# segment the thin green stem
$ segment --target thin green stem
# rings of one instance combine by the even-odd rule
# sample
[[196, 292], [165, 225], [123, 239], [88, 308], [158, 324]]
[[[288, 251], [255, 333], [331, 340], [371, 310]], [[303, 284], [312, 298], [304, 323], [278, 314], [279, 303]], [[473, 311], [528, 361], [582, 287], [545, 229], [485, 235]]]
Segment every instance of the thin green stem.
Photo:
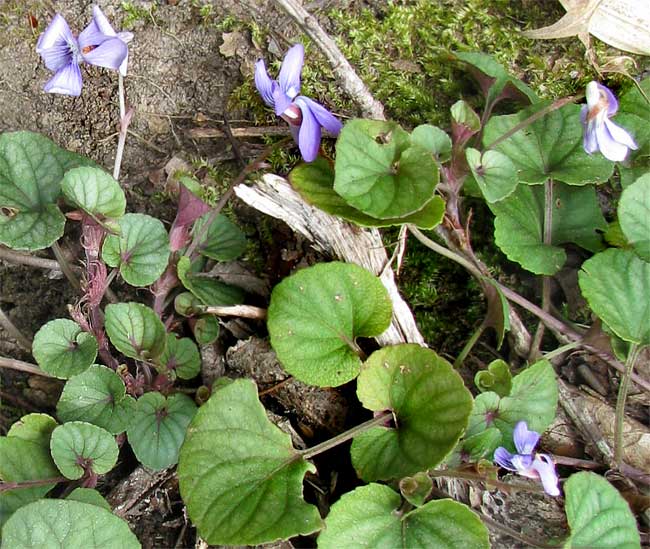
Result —
[[582, 346], [582, 342], [578, 340], [579, 341], [574, 341], [561, 346], [543, 355], [543, 358], [550, 361], [554, 358], [574, 349], [578, 348]]
[[43, 486], [51, 484], [56, 484], [70, 481], [65, 477], [61, 476], [52, 478], [44, 479], [28, 480], [17, 482], [0, 482], [0, 493], [11, 490], [31, 488], [32, 487]]
[[355, 427], [321, 443], [313, 447], [300, 452], [301, 457], [306, 460], [333, 448], [340, 444], [347, 441], [372, 428], [385, 424], [386, 421], [392, 419], [393, 415], [391, 411], [383, 413], [379, 416], [361, 424]]
[[[575, 341], [583, 348], [596, 355], [619, 372], [624, 373], [625, 369], [621, 363], [609, 354], [604, 352], [600, 349], [583, 341], [583, 335], [561, 320], [544, 311], [539, 307], [516, 292], [494, 280], [494, 283], [507, 299], [527, 310], [542, 320], [548, 328], [562, 334], [568, 339]], [[458, 254], [436, 243], [422, 234], [416, 227], [409, 225], [409, 230], [427, 247], [464, 267], [478, 279], [484, 276], [477, 267]], [[631, 379], [646, 391], [650, 393], [650, 382], [632, 372]]]
[[444, 470], [429, 470], [428, 474], [433, 477], [456, 478], [466, 480], [483, 482], [507, 492], [514, 490], [524, 491], [538, 493], [544, 493], [543, 489], [540, 485], [517, 482], [505, 482], [490, 478], [480, 474], [469, 471], [463, 471], [452, 469]]
[[582, 97], [582, 95], [576, 95], [557, 100], [551, 104], [530, 116], [500, 136], [484, 148], [484, 152], [495, 148], [497, 145], [506, 140], [519, 131], [525, 128], [533, 123], [537, 120], [556, 110], [561, 108], [565, 105], [574, 102]]
[[483, 278], [483, 275], [478, 267], [462, 256], [437, 243], [426, 236], [414, 225], [408, 225], [409, 231], [424, 245], [433, 251], [459, 264], [464, 267], [479, 280]]
[[[553, 199], [554, 189], [554, 183], [552, 179], [548, 179], [545, 183], [544, 219], [543, 232], [543, 242], [545, 246], [550, 246], [552, 242], [552, 238], [554, 198]], [[545, 328], [544, 322], [540, 320], [531, 345], [528, 358], [532, 363], [539, 355], [539, 351], [544, 334]], [[550, 308], [550, 301], [551, 293], [550, 278], [547, 276], [542, 276], [542, 310], [548, 313]]]
[[184, 255], [190, 257], [202, 241], [209, 227], [234, 193], [234, 188], [245, 181], [250, 174], [260, 169], [261, 165], [276, 148], [292, 139], [288, 137], [277, 142], [265, 148], [258, 156], [242, 169], [238, 175], [230, 184], [215, 206], [211, 211], [208, 217], [192, 240]]
[[79, 280], [73, 270], [58, 242], [59, 241], [52, 242], [51, 248], [62, 271], [72, 286], [77, 292], [81, 292], [81, 286]]
[[124, 82], [124, 78], [120, 71], [118, 73], [118, 95], [119, 105], [120, 119], [124, 118], [126, 112], [125, 101]]
[[625, 405], [629, 388], [630, 378], [636, 361], [643, 347], [636, 344], [632, 344], [629, 350], [625, 365], [625, 371], [621, 379], [617, 399], [615, 415], [614, 459], [619, 468], [622, 462], [623, 448], [623, 432], [625, 413]]
[[133, 107], [126, 111], [126, 104], [123, 75], [119, 72], [118, 77], [118, 95], [120, 114], [120, 130], [118, 136], [118, 142], [114, 164], [113, 177], [116, 181], [119, 181], [122, 160], [129, 126], [134, 113]]
[[454, 368], [459, 368], [467, 357], [476, 343], [480, 338], [487, 326], [485, 318], [466, 343], [454, 362]]

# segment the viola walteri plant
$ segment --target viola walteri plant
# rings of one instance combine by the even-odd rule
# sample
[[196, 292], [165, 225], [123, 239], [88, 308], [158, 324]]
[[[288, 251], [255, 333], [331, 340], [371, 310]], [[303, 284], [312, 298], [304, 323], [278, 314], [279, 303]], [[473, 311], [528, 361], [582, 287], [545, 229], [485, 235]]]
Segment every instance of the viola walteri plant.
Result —
[[[343, 125], [325, 106], [300, 94], [305, 49], [298, 43], [287, 51], [276, 79], [270, 77], [263, 59], [256, 63], [253, 78], [263, 102], [288, 123], [303, 160], [286, 177], [302, 201], [354, 225], [352, 233], [398, 226], [401, 242], [415, 237], [427, 248], [466, 269], [485, 296], [484, 318], [455, 357], [397, 335], [384, 347], [380, 343], [394, 319], [394, 302], [379, 275], [350, 262], [322, 261], [294, 272], [275, 285], [265, 310], [236, 275], [226, 282], [213, 276], [219, 262], [231, 262], [247, 254], [247, 238], [235, 222], [220, 212], [229, 195], [212, 206], [201, 183], [190, 173], [178, 175], [177, 212], [171, 225], [143, 212], [127, 212], [129, 197], [119, 179], [119, 165], [132, 109], [125, 113], [122, 80], [127, 70], [131, 33], [117, 32], [97, 5], [91, 22], [77, 37], [58, 13], [37, 41], [37, 49], [51, 75], [44, 91], [78, 97], [82, 88], [81, 64], [87, 63], [119, 71], [121, 129], [113, 177], [97, 164], [29, 131], [0, 134], [0, 244], [27, 253], [51, 248], [80, 297], [69, 309], [71, 318], [50, 319], [33, 337], [31, 370], [64, 382], [55, 415], [28, 414], [0, 439], [0, 520], [3, 547], [38, 547], [45, 541], [94, 549], [105, 544], [128, 549], [142, 546], [125, 521], [114, 514], [97, 488], [121, 458], [123, 469], [143, 467], [176, 475], [185, 515], [205, 543], [216, 545], [257, 545], [306, 536], [300, 541], [326, 549], [345, 547], [489, 547], [492, 533], [531, 539], [486, 520], [474, 506], [446, 495], [444, 478], [472, 484], [476, 490], [528, 491], [565, 506], [568, 528], [561, 542], [566, 547], [639, 547], [640, 535], [628, 504], [603, 476], [579, 471], [588, 461], [551, 453], [541, 436], [556, 419], [559, 389], [554, 361], [573, 351], [593, 352], [581, 329], [588, 314], [575, 319], [563, 296], [550, 294], [550, 279], [567, 266], [567, 246], [586, 259], [575, 272], [580, 292], [596, 320], [591, 328], [612, 341], [617, 357], [599, 350], [599, 357], [618, 375], [612, 459], [588, 467], [637, 474], [624, 453], [625, 406], [631, 379], [645, 387], [634, 369], [642, 350], [650, 344], [645, 295], [650, 293], [650, 202], [650, 175], [644, 148], [650, 141], [650, 106], [635, 87], [622, 93], [620, 104], [608, 87], [591, 81], [583, 109], [571, 97], [545, 101], [487, 54], [456, 52], [453, 59], [478, 79], [485, 97], [482, 115], [463, 100], [452, 105], [448, 130], [427, 123], [408, 129], [393, 121], [352, 118]], [[252, 311], [287, 376], [331, 395], [345, 385], [360, 421], [351, 428], [300, 444], [270, 421], [253, 380], [220, 378], [204, 386], [202, 349], [220, 338], [220, 316]], [[503, 264], [486, 265], [473, 249], [472, 210], [478, 203], [495, 228], [486, 256], [512, 262], [511, 271], [540, 282], [522, 294], [502, 283]], [[329, 492], [336, 475], [315, 458], [349, 441], [349, 475], [355, 479]], [[616, 210], [605, 219], [596, 188], [608, 184], [620, 194]], [[80, 255], [71, 268], [58, 242], [65, 235], [81, 234]], [[264, 161], [284, 140], [270, 145], [239, 174], [241, 182], [268, 165]], [[322, 154], [322, 129], [336, 139], [335, 155]], [[533, 338], [519, 316], [522, 310], [541, 322]], [[473, 348], [483, 338], [489, 353]], [[518, 473], [516, 482], [499, 469]], [[650, 94], [650, 78], [639, 83]]]

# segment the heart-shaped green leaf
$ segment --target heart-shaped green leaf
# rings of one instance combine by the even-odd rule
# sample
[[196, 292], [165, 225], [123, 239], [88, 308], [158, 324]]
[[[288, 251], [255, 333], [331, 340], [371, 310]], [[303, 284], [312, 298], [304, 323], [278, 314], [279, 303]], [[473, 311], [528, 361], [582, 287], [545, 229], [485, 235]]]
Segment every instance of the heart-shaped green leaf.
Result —
[[267, 419], [265, 410], [258, 399], [255, 386], [250, 380], [237, 380], [216, 390], [206, 404], [201, 407], [192, 422], [181, 450], [178, 471], [181, 495], [187, 507], [188, 513], [200, 536], [210, 544], [253, 545], [311, 533], [323, 527], [317, 508], [308, 504], [302, 499], [302, 480], [306, 471], [315, 471], [314, 466], [305, 461], [293, 447], [289, 435], [281, 431]]
[[65, 222], [65, 218], [56, 205], [56, 201], [60, 194], [60, 184], [65, 172], [70, 169], [79, 166], [95, 166], [94, 162], [60, 148], [47, 138], [35, 133], [22, 131], [5, 133], [0, 136], [0, 216], [0, 243], [15, 249], [38, 250], [49, 246], [62, 236]]
[[152, 309], [140, 303], [125, 303], [109, 304], [105, 311], [105, 328], [111, 343], [121, 352], [127, 356], [138, 359], [147, 360], [158, 357], [164, 350], [166, 342], [166, 330], [160, 319]]
[[47, 499], [32, 503], [20, 509], [7, 523], [3, 529], [2, 547], [28, 549], [51, 547], [64, 547], [68, 549], [101, 549], [112, 547], [123, 549], [139, 549], [141, 546], [134, 534], [130, 530], [126, 522], [109, 511], [96, 505], [68, 500]]
[[419, 146], [423, 148], [433, 155], [438, 162], [445, 162], [451, 158], [452, 146], [452, 141], [448, 134], [436, 126], [426, 124], [415, 127], [411, 134], [411, 140], [412, 144]]
[[56, 205], [50, 204], [42, 204], [37, 211], [21, 210], [15, 207], [4, 206], [0, 211], [0, 243], [16, 250], [26, 250], [30, 251], [42, 249], [49, 246], [63, 235], [65, 222], [65, 218]]
[[334, 169], [328, 160], [319, 156], [314, 162], [300, 164], [289, 173], [289, 180], [294, 188], [306, 202], [332, 215], [345, 219], [361, 226], [370, 227], [384, 227], [411, 223], [423, 229], [431, 229], [441, 222], [445, 211], [444, 201], [438, 196], [433, 197], [421, 210], [401, 218], [376, 219], [348, 205], [344, 199], [334, 191]]
[[643, 261], [633, 251], [617, 249], [609, 249], [595, 255], [584, 263], [579, 274], [579, 284], [583, 295], [596, 315], [604, 321], [618, 337], [626, 341], [643, 345], [650, 345], [650, 302], [647, 298], [650, 294], [650, 263]]
[[422, 506], [431, 493], [433, 488], [433, 481], [427, 472], [420, 472], [410, 477], [405, 477], [399, 481], [400, 494], [412, 505], [416, 507]]
[[96, 474], [104, 474], [111, 470], [116, 464], [119, 450], [114, 438], [108, 431], [92, 424], [79, 421], [62, 424], [53, 431], [50, 443], [52, 458], [63, 475], [72, 480], [82, 478], [86, 468]]
[[207, 213], [196, 221], [191, 232], [195, 235], [203, 233], [200, 243], [196, 249], [203, 255], [218, 261], [231, 261], [238, 258], [246, 249], [247, 244], [245, 236], [241, 229], [231, 221], [224, 215], [220, 214], [215, 217], [207, 230], [203, 234], [204, 226], [211, 214]]
[[471, 136], [477, 134], [481, 127], [481, 119], [471, 106], [465, 100], [460, 100], [453, 104], [450, 110], [452, 121], [452, 128], [455, 126], [461, 128], [462, 133]]
[[581, 472], [571, 476], [564, 486], [565, 494], [565, 507], [571, 534], [564, 547], [568, 549], [589, 547], [627, 549], [635, 549], [641, 547], [637, 523], [626, 501], [612, 485], [602, 477], [594, 473]]
[[46, 372], [57, 378], [67, 379], [86, 370], [95, 360], [98, 350], [97, 340], [92, 334], [83, 331], [77, 323], [68, 319], [55, 319], [43, 325], [35, 335], [32, 347], [32, 353], [40, 367]]
[[97, 506], [110, 512], [112, 512], [112, 508], [105, 498], [96, 490], [87, 488], [83, 488], [75, 488], [65, 499], [69, 501], [75, 501], [89, 504]]
[[42, 445], [49, 449], [49, 443], [52, 431], [59, 425], [55, 419], [48, 415], [43, 413], [32, 413], [22, 417], [23, 418], [13, 424], [7, 434], [8, 437], [16, 437], [24, 440], [28, 440]]
[[520, 80], [510, 75], [503, 66], [490, 55], [477, 52], [455, 52], [454, 55], [460, 60], [469, 65], [471, 74], [477, 81], [485, 97], [487, 105], [493, 105], [501, 99], [514, 99], [528, 103], [535, 103], [538, 99], [534, 91]]
[[622, 192], [618, 208], [618, 214], [620, 226], [628, 241], [633, 247], [635, 252], [645, 261], [650, 262], [650, 173], [640, 178]]
[[592, 251], [597, 251], [603, 247], [599, 231], [604, 231], [607, 226], [600, 209], [594, 187], [573, 187], [556, 182], [553, 186], [552, 224], [551, 245], [544, 244], [544, 224], [545, 192], [542, 186], [531, 187], [526, 185], [520, 185], [508, 198], [489, 205], [495, 215], [495, 239], [497, 244], [510, 260], [514, 261], [533, 273], [549, 275], [555, 274], [562, 266], [566, 259], [566, 255], [560, 244], [572, 242]]
[[212, 278], [200, 276], [192, 270], [192, 266], [188, 257], [184, 256], [179, 259], [177, 266], [177, 274], [183, 285], [205, 305], [212, 306], [216, 306], [221, 305], [225, 306], [234, 305], [242, 302], [244, 296], [242, 290], [233, 286], [230, 286]]
[[181, 315], [187, 317], [191, 317], [201, 312], [204, 306], [203, 303], [190, 292], [181, 292], [174, 298], [174, 307], [176, 312]]
[[196, 340], [199, 345], [208, 345], [216, 341], [220, 333], [219, 322], [213, 315], [200, 315], [192, 325], [193, 334]]
[[61, 183], [61, 190], [68, 201], [81, 209], [94, 216], [100, 215], [111, 218], [118, 218], [124, 215], [126, 204], [124, 192], [116, 180], [100, 168], [84, 167], [79, 167], [67, 171]]
[[62, 422], [79, 421], [83, 420], [103, 428], [112, 434], [118, 434], [124, 432], [132, 416], [133, 407], [135, 403], [134, 399], [127, 395], [123, 380], [112, 369], [98, 365], [93, 365], [84, 372], [71, 378], [66, 384], [57, 404], [57, 415]]
[[[0, 479], [7, 482], [16, 482], [54, 478], [61, 476], [50, 454], [49, 443], [49, 436], [45, 445], [40, 437], [37, 442], [20, 438], [16, 436], [0, 437]], [[0, 492], [0, 528], [16, 510], [29, 503], [45, 496], [55, 485], [55, 483], [45, 485], [4, 491]]]
[[431, 501], [420, 507], [406, 513], [400, 512], [401, 497], [388, 486], [377, 484], [370, 484], [343, 495], [332, 507], [325, 521], [326, 527], [318, 538], [318, 549], [360, 548], [423, 549], [437, 548], [444, 549], [490, 548], [488, 530], [476, 515], [465, 505], [448, 499]]
[[191, 379], [195, 377], [199, 374], [201, 366], [201, 359], [199, 351], [195, 343], [190, 338], [179, 338], [174, 334], [167, 334], [167, 344], [165, 350], [158, 359], [157, 363], [161, 366], [163, 370], [173, 370], [180, 379]]
[[359, 477], [367, 481], [399, 478], [435, 467], [452, 451], [466, 427], [472, 407], [472, 398], [462, 379], [449, 363], [433, 351], [414, 344], [404, 344], [376, 350], [364, 364], [358, 379], [357, 394], [364, 407], [376, 412], [391, 410], [395, 418], [395, 427], [375, 427], [354, 438], [351, 450], [352, 461]]
[[[583, 130], [580, 121], [580, 105], [568, 104], [543, 116], [498, 144], [495, 149], [509, 157], [517, 169], [520, 181], [529, 184], [541, 184], [549, 178], [572, 185], [582, 185], [606, 182], [613, 173], [614, 164], [599, 154], [590, 156], [583, 150]], [[538, 104], [516, 114], [492, 117], [485, 128], [483, 141], [486, 146], [491, 143], [538, 111], [544, 105]]]
[[410, 136], [395, 123], [369, 120], [353, 120], [344, 125], [336, 145], [337, 153], [334, 189], [348, 204], [372, 217], [384, 219], [405, 217], [419, 210], [432, 199], [439, 177], [437, 165], [430, 153], [419, 145], [411, 146]]
[[512, 378], [508, 364], [500, 358], [491, 362], [488, 366], [487, 370], [483, 370], [476, 373], [474, 380], [476, 386], [481, 392], [492, 391], [496, 393], [501, 397], [509, 396], [512, 386]]
[[444, 461], [449, 468], [453, 468], [470, 463], [477, 463], [481, 460], [485, 459], [491, 461], [495, 450], [502, 445], [503, 436], [500, 430], [494, 427], [491, 427], [479, 433], [462, 439], [449, 457]]
[[493, 427], [499, 428], [503, 436], [502, 445], [509, 449], [514, 450], [512, 435], [515, 425], [520, 421], [526, 421], [529, 429], [541, 433], [545, 431], [552, 422], [557, 410], [558, 392], [557, 383], [553, 366], [546, 360], [541, 360], [527, 368], [513, 378], [511, 391], [508, 397], [500, 398], [495, 392], [486, 392], [479, 395], [475, 398], [474, 406], [467, 430], [467, 438]]
[[139, 461], [144, 465], [156, 471], [177, 464], [179, 451], [186, 433], [187, 427], [197, 411], [194, 401], [182, 393], [178, 393], [166, 398], [162, 394], [155, 392], [149, 392], [138, 399], [135, 408], [127, 433], [130, 444]]
[[475, 180], [479, 187], [486, 201], [492, 203], [503, 199], [510, 195], [516, 189], [518, 182], [517, 169], [507, 156], [497, 151], [490, 150], [483, 153], [473, 148], [466, 149], [466, 158]]
[[338, 386], [351, 380], [358, 374], [361, 364], [355, 341], [356, 337], [371, 337], [379, 335], [389, 326], [393, 307], [386, 290], [379, 279], [358, 265], [336, 262], [319, 264], [300, 271], [284, 280], [274, 288], [268, 310], [268, 328], [272, 345], [282, 366], [298, 379], [309, 384], [323, 386]]
[[105, 238], [102, 250], [102, 258], [111, 267], [119, 267], [121, 274], [125, 281], [134, 286], [146, 286], [155, 282], [166, 269], [170, 253], [168, 235], [162, 222], [157, 219], [144, 214], [127, 214], [119, 219], [120, 236], [109, 235]]

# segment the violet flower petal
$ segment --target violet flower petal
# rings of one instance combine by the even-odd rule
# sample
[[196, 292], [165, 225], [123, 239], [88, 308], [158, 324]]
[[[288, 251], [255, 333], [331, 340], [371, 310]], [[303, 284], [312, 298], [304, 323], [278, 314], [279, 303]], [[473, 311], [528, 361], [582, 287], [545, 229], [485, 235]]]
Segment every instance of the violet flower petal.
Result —
[[273, 81], [274, 86], [273, 89], [273, 98], [275, 114], [278, 116], [282, 116], [293, 104], [292, 100], [283, 92], [277, 82]]
[[512, 471], [516, 471], [516, 469], [512, 462], [513, 455], [504, 447], [500, 447], [495, 450], [494, 454], [493, 459], [499, 466]]
[[93, 8], [93, 21], [97, 26], [100, 32], [108, 36], [117, 36], [117, 34], [114, 30], [109, 21], [102, 11], [98, 6], [94, 5]]
[[638, 146], [632, 137], [626, 130], [619, 126], [611, 120], [607, 119], [604, 123], [607, 129], [614, 140], [623, 145], [633, 150], [637, 150]]
[[559, 496], [560, 494], [558, 484], [559, 482], [557, 474], [555, 470], [555, 466], [550, 457], [544, 454], [538, 454], [530, 467], [537, 472], [546, 493], [551, 496]]
[[300, 126], [298, 143], [301, 154], [305, 162], [311, 162], [315, 160], [319, 151], [321, 136], [321, 129], [320, 125], [311, 111], [308, 105], [301, 96], [294, 103], [300, 107], [302, 115], [302, 122]]
[[257, 89], [265, 103], [271, 107], [275, 107], [274, 92], [278, 85], [275, 81], [270, 78], [266, 69], [264, 60], [260, 60], [256, 61], [254, 78]]
[[283, 60], [279, 75], [279, 81], [280, 89], [292, 100], [299, 94], [301, 83], [300, 77], [304, 61], [304, 47], [300, 44], [296, 44], [288, 51]]
[[[89, 47], [97, 47], [103, 44], [107, 40], [117, 38], [126, 45], [133, 39], [133, 34], [129, 32], [122, 32], [116, 33], [109, 21], [98, 6], [93, 6], [93, 19], [89, 25], [83, 30], [79, 36], [79, 41], [81, 49]], [[128, 48], [121, 64], [117, 67], [122, 76], [126, 76], [128, 63]], [[113, 68], [112, 66], [107, 68]]]
[[595, 120], [588, 121], [589, 106], [583, 105], [579, 116], [583, 126], [583, 147], [586, 152], [591, 155], [598, 150], [598, 144], [595, 131], [597, 121]]
[[533, 459], [532, 455], [528, 454], [514, 454], [511, 461], [517, 473], [523, 476], [530, 478], [537, 478], [537, 474], [531, 469], [533, 463]]
[[108, 39], [115, 38], [115, 32], [111, 35], [102, 32], [94, 20], [93, 19], [79, 35], [78, 40], [81, 49], [96, 47]]
[[610, 89], [605, 86], [601, 84], [597, 83], [598, 89], [603, 93], [605, 98], [607, 102], [607, 115], [610, 117], [615, 115], [618, 110], [618, 100]]
[[521, 421], [516, 424], [513, 433], [513, 438], [515, 446], [520, 454], [531, 454], [539, 441], [540, 435], [536, 432], [528, 429], [526, 421]]
[[342, 123], [324, 107], [315, 101], [303, 96], [298, 97], [308, 105], [310, 110], [320, 125], [333, 136], [338, 136], [342, 128]]
[[56, 14], [48, 26], [38, 39], [36, 50], [42, 57], [47, 68], [53, 71], [57, 71], [67, 65], [74, 60], [79, 48], [76, 40], [72, 34], [66, 21], [60, 14]]
[[604, 124], [596, 125], [595, 132], [594, 132], [598, 144], [598, 148], [605, 158], [611, 161], [618, 162], [623, 161], [627, 154], [628, 150], [627, 146], [615, 140], [609, 130], [608, 125]]
[[51, 79], [44, 85], [44, 90], [49, 93], [57, 93], [66, 95], [77, 96], [81, 95], [82, 83], [82, 78], [79, 66], [74, 60], [67, 65], [57, 71]]
[[84, 60], [90, 64], [116, 70], [120, 67], [127, 55], [128, 51], [126, 44], [116, 37], [114, 38], [109, 38], [87, 53], [82, 53]]

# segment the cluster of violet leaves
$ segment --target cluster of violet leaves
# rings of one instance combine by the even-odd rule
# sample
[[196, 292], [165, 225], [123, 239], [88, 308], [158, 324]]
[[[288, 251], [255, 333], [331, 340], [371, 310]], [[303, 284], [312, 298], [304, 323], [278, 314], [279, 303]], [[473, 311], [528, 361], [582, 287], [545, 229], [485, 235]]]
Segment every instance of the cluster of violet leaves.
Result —
[[[126, 76], [128, 57], [128, 44], [134, 36], [128, 32], [116, 32], [99, 7], [93, 5], [93, 19], [78, 37], [74, 36], [64, 18], [58, 13], [38, 40], [37, 49], [45, 64], [54, 74], [44, 87], [46, 92], [77, 96], [81, 94], [82, 82], [80, 64], [85, 63], [120, 71], [121, 76]], [[304, 47], [296, 43], [285, 55], [277, 80], [270, 78], [263, 60], [257, 61], [255, 69], [255, 83], [263, 100], [280, 117], [288, 123], [294, 139], [298, 145], [302, 158], [307, 162], [313, 162], [318, 155], [323, 128], [333, 137], [339, 136], [342, 126], [341, 122], [323, 106], [310, 98], [300, 95], [302, 69], [304, 61]], [[612, 161], [623, 161], [630, 150], [639, 148], [629, 133], [611, 120], [618, 110], [618, 101], [610, 89], [592, 80], [586, 87], [586, 104], [582, 109], [580, 118], [584, 128], [583, 147], [588, 154], [599, 152]], [[520, 420], [514, 429], [513, 438], [517, 453], [512, 453], [503, 447], [496, 448], [493, 460], [500, 466], [524, 476], [540, 480], [546, 493], [552, 496], [559, 496], [558, 478], [553, 461], [549, 456], [534, 452], [541, 434], [528, 429], [526, 422]]]
[[[338, 136], [342, 125], [321, 105], [299, 94], [300, 90], [300, 74], [304, 60], [304, 47], [297, 43], [286, 54], [280, 69], [278, 80], [270, 79], [263, 60], [257, 61], [255, 73], [256, 86], [265, 103], [274, 109], [276, 114], [288, 123], [305, 162], [311, 162], [317, 157], [321, 138], [321, 125], [334, 136]], [[584, 129], [583, 142], [584, 151], [591, 155], [599, 151], [610, 161], [623, 161], [630, 150], [636, 150], [638, 146], [630, 134], [610, 119], [618, 112], [618, 102], [614, 94], [605, 86], [592, 80], [586, 87], [586, 104], [582, 107], [580, 117]], [[540, 433], [529, 430], [525, 421], [519, 421], [514, 429], [513, 440], [518, 453], [511, 453], [504, 447], [498, 447], [494, 453], [494, 461], [500, 466], [523, 476], [540, 480], [546, 493], [552, 496], [559, 496], [558, 478], [552, 458], [544, 454], [536, 454], [534, 450], [540, 438]]]

